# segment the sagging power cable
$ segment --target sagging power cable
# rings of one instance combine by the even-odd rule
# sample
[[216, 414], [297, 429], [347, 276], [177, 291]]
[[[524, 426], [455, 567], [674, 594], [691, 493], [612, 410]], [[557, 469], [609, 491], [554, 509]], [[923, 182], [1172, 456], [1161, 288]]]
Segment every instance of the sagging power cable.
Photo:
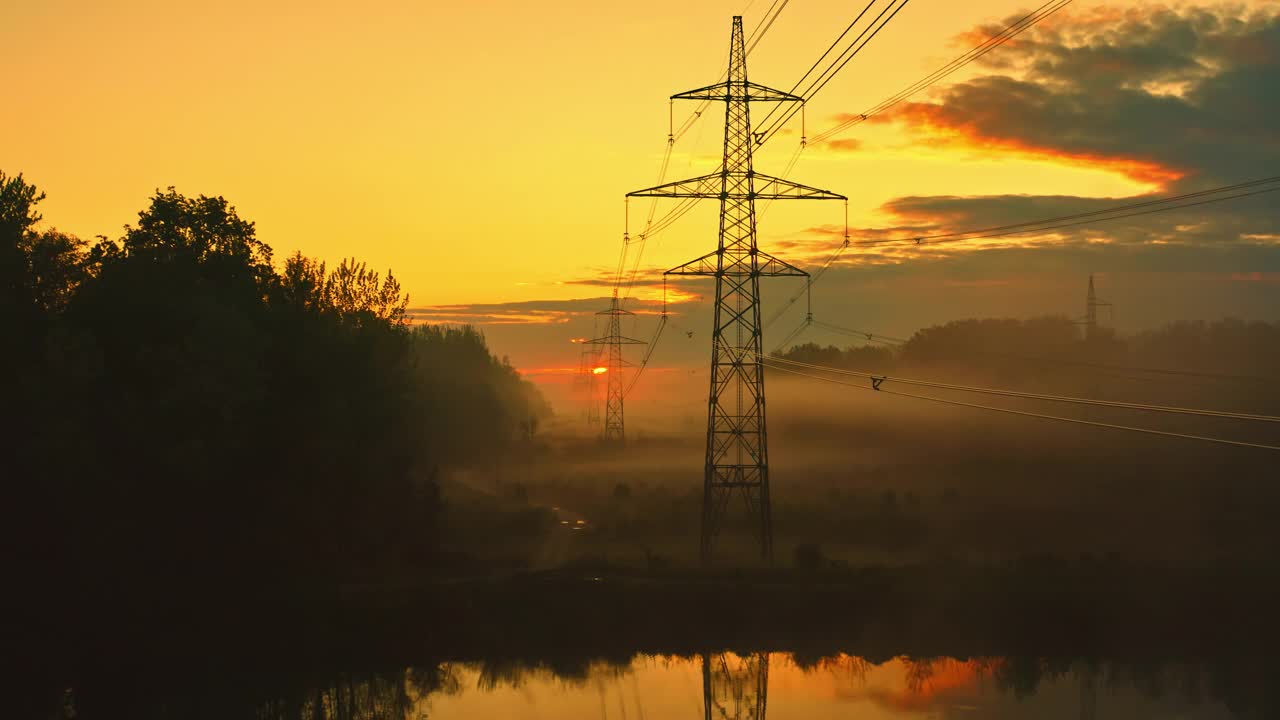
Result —
[[924, 77], [865, 111], [842, 121], [836, 125], [808, 139], [808, 144], [812, 145], [821, 143], [848, 129], [890, 109], [910, 97], [934, 85], [1006, 43], [1068, 5], [1073, 0], [1050, 0], [1029, 14], [1009, 24], [983, 42]]
[[1203, 436], [1065, 417], [959, 401], [880, 388], [875, 388], [834, 378], [814, 375], [774, 364], [773, 359], [768, 359], [764, 364], [776, 370], [825, 382], [895, 396], [1025, 417], [1145, 434], [1267, 450], [1280, 451], [1280, 446], [1276, 446], [1207, 436]]
[[[889, 3], [853, 41], [798, 95], [807, 103], [814, 97], [855, 57], [883, 30], [911, 0], [889, 0]], [[803, 103], [794, 103], [779, 116], [757, 133], [757, 144], [762, 145], [780, 130], [803, 107]]]
[[1176, 414], [1271, 423], [1280, 423], [1279, 416], [1157, 405], [1035, 393], [995, 388], [980, 387], [901, 377], [831, 367], [776, 357], [769, 357], [770, 362], [840, 375], [855, 377], [871, 381], [873, 389], [881, 389], [884, 383], [909, 385], [979, 394], [1052, 402], [1172, 414]]

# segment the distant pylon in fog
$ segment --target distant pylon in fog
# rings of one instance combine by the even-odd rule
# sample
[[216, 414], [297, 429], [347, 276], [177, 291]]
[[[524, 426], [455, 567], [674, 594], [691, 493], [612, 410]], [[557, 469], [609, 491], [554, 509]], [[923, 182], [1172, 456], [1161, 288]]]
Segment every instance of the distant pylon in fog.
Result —
[[1108, 309], [1109, 317], [1114, 320], [1114, 307], [1112, 303], [1098, 298], [1095, 289], [1094, 275], [1090, 273], [1089, 277], [1085, 316], [1081, 320], [1085, 326], [1086, 338], [1095, 337], [1098, 325], [1098, 309], [1104, 307]]
[[[646, 344], [642, 341], [621, 336], [621, 317], [634, 314], [621, 308], [616, 288], [615, 288], [609, 309], [596, 313], [607, 318], [607, 328], [604, 336], [585, 341], [589, 344], [604, 348], [606, 361], [604, 366], [607, 384], [603, 436], [606, 441], [623, 441], [625, 437], [623, 368], [628, 366], [623, 357], [622, 345]], [[591, 375], [593, 382], [599, 368], [593, 367]]]

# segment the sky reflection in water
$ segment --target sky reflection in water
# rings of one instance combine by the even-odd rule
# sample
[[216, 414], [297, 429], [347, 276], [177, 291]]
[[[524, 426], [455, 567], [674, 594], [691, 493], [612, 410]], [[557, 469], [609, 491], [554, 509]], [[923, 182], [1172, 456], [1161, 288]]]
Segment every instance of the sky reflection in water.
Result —
[[1206, 691], [1207, 681], [1199, 667], [1179, 665], [1144, 666], [988, 659], [964, 661], [895, 659], [878, 665], [848, 655], [819, 662], [815, 667], [802, 668], [786, 653], [740, 657], [725, 653], [693, 658], [639, 656], [626, 668], [602, 664], [592, 666], [583, 677], [564, 678], [546, 669], [504, 669], [482, 664], [450, 665], [448, 687], [427, 696], [421, 703], [428, 717], [440, 719], [490, 717], [517, 718], [726, 718], [788, 720], [819, 718], [857, 718], [861, 720], [920, 718], [1177, 718], [1200, 720], [1235, 717]]

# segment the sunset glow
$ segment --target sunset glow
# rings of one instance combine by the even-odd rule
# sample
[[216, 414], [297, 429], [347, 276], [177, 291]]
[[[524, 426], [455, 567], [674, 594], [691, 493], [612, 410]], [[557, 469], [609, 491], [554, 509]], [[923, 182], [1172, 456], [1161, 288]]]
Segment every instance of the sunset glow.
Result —
[[[658, 178], [669, 127], [693, 117], [693, 103], [668, 104], [672, 93], [710, 83], [723, 72], [729, 19], [743, 2], [681, 3], [665, 0], [639, 7], [571, 0], [550, 9], [524, 3], [446, 5], [394, 2], [359, 11], [329, 0], [308, 5], [305, 24], [286, 6], [234, 0], [214, 6], [156, 5], [138, 0], [108, 5], [57, 1], [14, 4], [0, 12], [0, 38], [10, 50], [11, 92], [40, 113], [9, 113], [0, 123], [0, 160], [9, 171], [23, 171], [49, 193], [41, 209], [49, 225], [87, 238], [118, 234], [157, 187], [227, 197], [283, 259], [296, 250], [333, 264], [354, 253], [380, 271], [392, 269], [410, 296], [412, 323], [475, 325], [520, 369], [574, 364], [567, 339], [597, 337], [593, 322], [622, 271], [631, 337], [648, 340], [664, 307], [682, 307], [680, 333], [704, 332], [710, 323], [707, 281], [663, 277], [663, 271], [713, 250], [717, 225], [714, 203], [704, 201], [658, 235], [635, 241], [677, 204], [673, 200], [622, 200], [627, 190], [712, 171], [721, 156], [722, 111], [703, 112], [674, 145], [665, 175]], [[1232, 133], [1214, 126], [1175, 134], [1176, 125], [1200, 122], [1196, 88], [1236, 63], [1264, 61], [1266, 49], [1236, 37], [1237, 19], [1205, 25], [1204, 56], [1148, 71], [1155, 34], [1171, 16], [1154, 4], [1078, 0], [1031, 32], [880, 115], [802, 150], [799, 116], [755, 152], [757, 171], [781, 174], [796, 153], [795, 179], [847, 195], [851, 240], [996, 224], [1039, 212], [1037, 198], [1116, 200], [1257, 175], [1250, 158], [1185, 147]], [[878, 286], [876, 304], [896, 308], [885, 330], [899, 334], [978, 309], [959, 300], [937, 303], [903, 287], [892, 268], [946, 274], [973, 256], [1041, 252], [1055, 276], [1033, 300], [1001, 294], [1026, 312], [1060, 312], [1070, 300], [1047, 288], [1076, 287], [1086, 272], [1127, 256], [1111, 237], [1097, 237], [1084, 261], [1070, 232], [941, 246], [853, 248], [813, 290], [815, 313], [857, 312], [859, 289]], [[973, 47], [1027, 8], [1009, 0], [908, 5], [806, 108], [808, 138], [861, 114]], [[749, 58], [752, 81], [789, 88], [853, 14], [846, 3], [818, 0], [789, 6]], [[782, 203], [759, 207], [760, 247], [813, 271], [831, 256], [846, 234], [843, 208]], [[1169, 111], [1088, 125], [1110, 102], [1161, 104]], [[1172, 269], [1241, 273], [1262, 271], [1227, 256], [1213, 269], [1181, 257]], [[679, 365], [695, 363], [694, 345], [665, 339], [662, 356]], [[1190, 234], [1171, 230], [1141, 239], [1145, 248], [1179, 247]], [[1217, 312], [1249, 316], [1253, 298], [1223, 295]], [[762, 289], [766, 304], [792, 296], [798, 286], [777, 280]], [[1256, 0], [1240, 5], [1239, 17], [1274, 8], [1274, 3]], [[1005, 265], [986, 261], [963, 271], [1002, 275]], [[1125, 313], [1124, 324], [1159, 320], [1163, 308], [1152, 307], [1149, 317]], [[1274, 227], [1242, 227], [1243, 237], [1274, 237]], [[1241, 168], [1205, 168], [1217, 154]], [[625, 264], [618, 265], [624, 231], [632, 238]], [[1219, 238], [1212, 224], [1200, 230], [1197, 242]], [[744, 13], [750, 28], [769, 3]], [[1030, 207], [1014, 211], [1004, 199], [1017, 197]], [[621, 49], [675, 47], [678, 53]], [[765, 342], [788, 332], [770, 326]], [[1239, 117], [1266, 117], [1242, 108]]]

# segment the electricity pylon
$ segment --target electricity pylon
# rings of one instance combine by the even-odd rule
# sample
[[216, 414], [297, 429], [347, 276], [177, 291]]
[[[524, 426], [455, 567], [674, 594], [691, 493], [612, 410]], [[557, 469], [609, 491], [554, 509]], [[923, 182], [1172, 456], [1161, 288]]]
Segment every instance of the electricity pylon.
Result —
[[604, 336], [585, 341], [588, 344], [605, 347], [607, 385], [604, 424], [604, 440], [622, 442], [625, 438], [624, 425], [624, 397], [623, 368], [628, 364], [623, 360], [622, 345], [646, 344], [642, 341], [621, 336], [621, 317], [634, 314], [621, 308], [616, 288], [609, 309], [596, 313], [607, 318], [607, 328]]
[[732, 495], [741, 494], [750, 513], [757, 516], [762, 557], [772, 560], [772, 542], [759, 286], [759, 277], [808, 276], [806, 272], [757, 249], [755, 203], [757, 199], [845, 200], [844, 196], [754, 172], [752, 157], [754, 138], [748, 113], [751, 102], [802, 102], [804, 98], [748, 82], [741, 16], [733, 17], [727, 81], [671, 96], [675, 99], [724, 102], [725, 106], [724, 152], [722, 165], [716, 173], [627, 193], [629, 197], [712, 198], [720, 200], [719, 240], [717, 250], [666, 272], [670, 275], [712, 276], [716, 278], [701, 537], [701, 557], [707, 563]]
[[1095, 337], [1098, 325], [1098, 309], [1102, 307], [1108, 308], [1109, 315], [1114, 319], [1114, 307], [1112, 303], [1098, 298], [1095, 291], [1094, 276], [1091, 272], [1089, 278], [1085, 317], [1082, 320], [1085, 326], [1086, 334], [1086, 339]]
[[702, 664], [705, 720], [765, 720], [767, 707], [768, 675], [768, 654], [759, 653], [738, 657], [725, 653], [704, 653], [701, 658]]

